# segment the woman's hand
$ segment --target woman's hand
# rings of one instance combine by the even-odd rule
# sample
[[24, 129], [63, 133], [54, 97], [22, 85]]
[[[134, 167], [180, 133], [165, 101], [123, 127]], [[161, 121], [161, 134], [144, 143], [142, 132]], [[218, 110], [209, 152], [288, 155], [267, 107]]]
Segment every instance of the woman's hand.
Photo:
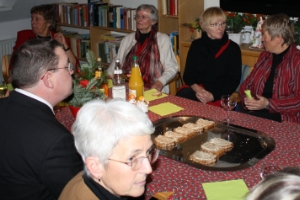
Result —
[[76, 58], [75, 56], [66, 42], [66, 40], [63, 34], [59, 32], [54, 34], [54, 39], [58, 41], [58, 42], [62, 44], [65, 51], [68, 56], [69, 60], [73, 65], [75, 67], [75, 71], [77, 71], [78, 68]]
[[191, 87], [195, 92], [196, 96], [198, 99], [200, 101], [205, 104], [205, 103], [210, 102], [214, 100], [214, 98], [211, 92], [208, 91], [196, 84], [192, 85]]
[[66, 50], [68, 48], [68, 44], [67, 46], [66, 41], [64, 35], [61, 33], [59, 32], [54, 34], [54, 39], [56, 40], [63, 45], [63, 46]]
[[250, 110], [258, 110], [265, 109], [268, 104], [269, 104], [269, 100], [266, 98], [262, 96], [256, 95], [257, 99], [253, 98], [249, 98], [247, 97], [244, 98], [244, 103], [247, 109]]
[[163, 84], [159, 81], [157, 81], [152, 85], [151, 89], [154, 88], [158, 91], [161, 92], [163, 88]]

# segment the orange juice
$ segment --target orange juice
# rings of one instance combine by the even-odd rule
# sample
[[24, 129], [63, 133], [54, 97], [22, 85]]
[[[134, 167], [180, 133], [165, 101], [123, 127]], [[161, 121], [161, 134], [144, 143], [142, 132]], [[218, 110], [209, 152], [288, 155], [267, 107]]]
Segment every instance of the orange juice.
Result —
[[137, 56], [133, 56], [133, 64], [131, 70], [131, 74], [129, 82], [129, 95], [134, 95], [136, 99], [137, 101], [139, 97], [144, 95], [144, 83], [141, 74], [139, 66], [137, 60]]

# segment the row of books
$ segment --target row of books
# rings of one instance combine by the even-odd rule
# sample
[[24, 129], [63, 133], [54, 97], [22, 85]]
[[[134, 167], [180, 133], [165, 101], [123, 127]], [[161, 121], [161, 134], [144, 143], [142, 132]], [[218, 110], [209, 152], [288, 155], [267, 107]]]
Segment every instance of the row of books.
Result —
[[121, 41], [106, 41], [98, 43], [98, 48], [99, 56], [104, 63], [111, 63], [115, 56], [117, 55], [118, 51]]
[[173, 48], [173, 52], [176, 54], [179, 54], [179, 35], [178, 31], [173, 31], [169, 33], [170, 40]]
[[56, 13], [57, 22], [62, 23], [81, 26], [101, 26], [106, 27], [123, 29], [132, 30], [136, 31], [136, 24], [134, 18], [136, 12], [136, 8], [127, 8], [121, 5], [113, 5], [100, 1], [93, 1], [86, 4], [70, 3], [62, 2], [64, 3], [55, 3], [54, 6]]
[[136, 30], [136, 26], [135, 22], [134, 17], [136, 13], [136, 9], [134, 8], [127, 8], [121, 5], [111, 5], [107, 3], [100, 2], [96, 2], [94, 3], [89, 3], [90, 17], [90, 26], [101, 26], [115, 28], [131, 30]]
[[86, 53], [88, 49], [91, 49], [90, 38], [90, 34], [75, 34], [71, 36], [64, 36], [70, 40], [70, 45], [73, 52], [75, 56], [79, 59], [86, 58]]
[[87, 4], [70, 3], [64, 2], [63, 3], [59, 3], [53, 4], [56, 12], [56, 18], [58, 23], [62, 23], [80, 26], [86, 26], [84, 27], [90, 26], [89, 12]]
[[163, 0], [161, 1], [162, 5], [162, 14], [165, 15], [176, 15], [174, 16], [178, 15], [178, 0]]

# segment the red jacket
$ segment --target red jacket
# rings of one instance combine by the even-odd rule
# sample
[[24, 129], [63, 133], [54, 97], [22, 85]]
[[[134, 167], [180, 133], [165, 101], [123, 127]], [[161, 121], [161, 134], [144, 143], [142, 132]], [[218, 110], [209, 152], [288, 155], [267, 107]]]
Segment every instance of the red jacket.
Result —
[[[283, 58], [282, 62], [276, 67], [275, 72], [272, 98], [268, 100], [270, 101], [269, 113], [280, 113], [281, 115], [282, 121], [288, 121], [293, 122], [300, 123], [300, 52], [293, 43], [290, 48], [286, 54]], [[244, 91], [248, 89], [250, 90], [253, 97], [257, 94], [262, 96], [265, 84], [269, 75], [271, 70], [273, 57], [271, 53], [266, 51], [261, 53], [257, 62], [254, 67], [253, 71], [251, 73], [241, 85], [240, 90], [241, 99], [244, 106], [244, 100], [245, 96]]]
[[[35, 33], [31, 30], [22, 30], [17, 33], [17, 38], [15, 44], [14, 48], [13, 46], [13, 50], [12, 54], [23, 44], [30, 39], [33, 39], [37, 38]], [[10, 65], [9, 69], [11, 70], [12, 66], [12, 59], [10, 59]], [[54, 37], [55, 32], [51, 31], [50, 32], [53, 39]], [[66, 38], [66, 43], [67, 41], [68, 46], [70, 46], [70, 40]], [[79, 62], [80, 61], [76, 60], [76, 63], [79, 64]]]

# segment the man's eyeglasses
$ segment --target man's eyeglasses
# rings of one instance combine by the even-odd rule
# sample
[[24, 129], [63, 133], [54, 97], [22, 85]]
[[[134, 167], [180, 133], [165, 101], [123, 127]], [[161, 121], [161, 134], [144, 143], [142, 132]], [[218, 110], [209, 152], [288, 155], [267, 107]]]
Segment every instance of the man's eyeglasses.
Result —
[[151, 18], [149, 16], [145, 16], [141, 15], [143, 16], [137, 15], [135, 15], [134, 18], [136, 20], [141, 19], [142, 20], [146, 20], [147, 18]]
[[146, 157], [148, 159], [150, 164], [152, 165], [157, 159], [159, 155], [159, 150], [155, 148], [153, 148], [149, 150], [148, 155], [134, 158], [133, 157], [132, 161], [127, 162], [111, 159], [109, 158], [108, 160], [117, 162], [127, 164], [125, 165], [131, 166], [132, 170], [134, 171], [138, 170], [143, 166], [143, 162]]
[[227, 23], [226, 25], [226, 22], [221, 22], [223, 23], [218, 23], [210, 24], [211, 27], [216, 28], [221, 27], [222, 28], [226, 27]]
[[66, 69], [70, 72], [73, 72], [74, 71], [74, 67], [72, 63], [70, 62], [68, 63], [68, 67], [56, 68], [46, 70], [48, 71], [60, 69]]

